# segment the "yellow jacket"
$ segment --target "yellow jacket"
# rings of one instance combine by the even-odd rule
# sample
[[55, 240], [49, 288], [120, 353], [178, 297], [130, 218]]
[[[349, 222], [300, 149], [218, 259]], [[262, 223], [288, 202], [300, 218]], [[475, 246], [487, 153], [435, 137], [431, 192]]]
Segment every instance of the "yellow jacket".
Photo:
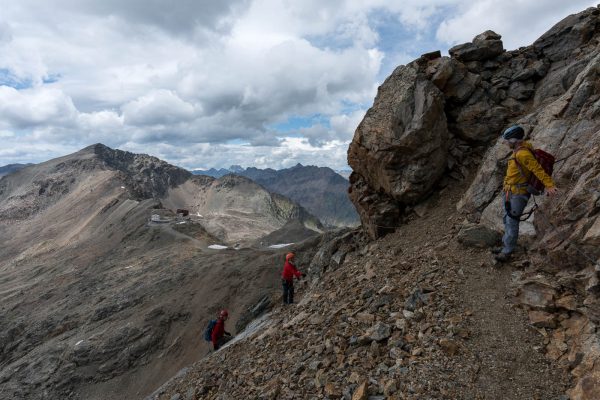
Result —
[[[509, 160], [503, 186], [505, 191], [509, 191], [513, 194], [527, 194], [527, 183], [532, 172], [543, 184], [546, 188], [550, 188], [556, 186], [551, 177], [546, 173], [537, 161], [530, 150], [534, 150], [530, 142], [523, 142], [520, 147], [512, 156]], [[515, 158], [516, 158], [523, 169], [523, 174], [520, 170]]]

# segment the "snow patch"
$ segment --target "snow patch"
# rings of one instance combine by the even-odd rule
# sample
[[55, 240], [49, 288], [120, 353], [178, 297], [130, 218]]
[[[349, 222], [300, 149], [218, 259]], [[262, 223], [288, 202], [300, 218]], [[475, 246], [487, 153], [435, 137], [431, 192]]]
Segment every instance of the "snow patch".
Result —
[[213, 249], [218, 250], [226, 249], [229, 247], [221, 245], [213, 244], [214, 245], [209, 245], [208, 247], [209, 249]]
[[277, 244], [269, 246], [269, 248], [273, 248], [276, 249], [285, 247], [295, 244], [293, 243], [286, 243], [284, 244]]

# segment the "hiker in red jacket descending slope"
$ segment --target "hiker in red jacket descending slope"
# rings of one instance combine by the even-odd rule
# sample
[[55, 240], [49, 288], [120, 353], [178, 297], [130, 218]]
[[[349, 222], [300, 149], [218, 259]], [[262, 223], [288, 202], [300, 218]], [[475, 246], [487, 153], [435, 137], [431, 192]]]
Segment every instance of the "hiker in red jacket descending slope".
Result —
[[294, 264], [295, 253], [288, 253], [286, 256], [286, 261], [283, 269], [282, 276], [283, 296], [283, 300], [284, 304], [292, 304], [294, 295], [294, 289], [293, 280], [295, 276], [299, 280], [306, 275], [297, 270]]
[[219, 348], [230, 340], [231, 340], [232, 336], [229, 332], [225, 331], [225, 321], [228, 317], [228, 311], [223, 309], [220, 313], [216, 323], [212, 331], [212, 335], [211, 336], [213, 347], [216, 352]]

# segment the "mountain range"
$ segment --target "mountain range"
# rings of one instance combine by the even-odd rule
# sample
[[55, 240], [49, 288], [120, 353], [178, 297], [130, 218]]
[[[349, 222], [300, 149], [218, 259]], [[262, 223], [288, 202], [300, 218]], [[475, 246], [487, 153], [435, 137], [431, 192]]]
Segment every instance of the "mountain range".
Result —
[[[147, 394], [180, 368], [199, 359], [208, 349], [201, 341], [201, 333], [206, 321], [221, 308], [229, 308], [234, 321], [279, 283], [277, 271], [287, 248], [268, 248], [273, 244], [287, 245], [318, 235], [323, 229], [319, 221], [300, 206], [283, 196], [271, 193], [248, 178], [230, 175], [219, 179], [206, 176], [197, 176], [154, 157], [112, 149], [97, 143], [71, 155], [26, 167], [0, 178], [0, 332], [0, 397], [13, 399], [70, 398], [102, 399], [139, 397]], [[177, 216], [178, 209], [187, 209], [188, 216]]]
[[14, 164], [10, 164], [2, 166], [0, 166], [0, 177], [11, 173], [28, 166], [32, 165], [34, 165], [30, 163], [26, 164], [21, 164], [18, 163]]
[[348, 180], [328, 167], [305, 166], [298, 164], [293, 167], [279, 170], [271, 169], [260, 169], [253, 167], [243, 168], [237, 164], [227, 169], [195, 170], [191, 173], [219, 177], [229, 174], [233, 174], [247, 177], [271, 191], [285, 196], [295, 201], [321, 220], [324, 225], [334, 227], [355, 226], [359, 223], [358, 216], [353, 205], [349, 199], [347, 190], [349, 186]]

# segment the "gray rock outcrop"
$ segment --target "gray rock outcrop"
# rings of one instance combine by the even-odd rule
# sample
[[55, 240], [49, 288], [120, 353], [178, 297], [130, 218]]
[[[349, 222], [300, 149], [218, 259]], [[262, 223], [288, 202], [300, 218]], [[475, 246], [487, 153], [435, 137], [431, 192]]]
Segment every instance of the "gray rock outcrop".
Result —
[[562, 141], [568, 126], [559, 122], [552, 116], [560, 114], [577, 124], [568, 128], [575, 131], [570, 140], [588, 140], [584, 132], [594, 132], [592, 121], [599, 110], [595, 100], [595, 82], [598, 35], [598, 8], [592, 8], [575, 16], [571, 16], [560, 22], [531, 46], [512, 51], [502, 51], [500, 35], [490, 31], [477, 36], [472, 43], [456, 46], [450, 51], [451, 57], [440, 57], [435, 53], [427, 54], [405, 66], [398, 67], [379, 89], [375, 102], [357, 129], [348, 152], [348, 161], [354, 172], [351, 178], [351, 198], [358, 210], [363, 224], [372, 237], [377, 237], [401, 223], [404, 210], [423, 200], [437, 187], [446, 185], [448, 179], [463, 179], [486, 153], [478, 180], [461, 203], [461, 209], [482, 213], [498, 191], [507, 152], [499, 143], [493, 145], [500, 132], [511, 123], [519, 122], [529, 128], [536, 126], [531, 135], [535, 139], [544, 131], [544, 135], [553, 138], [546, 147], [554, 152], [559, 144], [567, 156], [576, 144]]
[[354, 171], [350, 177], [351, 189], [350, 196], [360, 214], [362, 223], [373, 236], [396, 225], [402, 210], [402, 205], [417, 204], [430, 190], [445, 170], [449, 134], [443, 110], [444, 102], [442, 93], [432, 82], [427, 79], [417, 61], [403, 67], [398, 67], [379, 89], [374, 105], [369, 111], [359, 126], [348, 152], [348, 160]]
[[[600, 338], [595, 334], [600, 318], [600, 245], [600, 8], [589, 8], [558, 23], [530, 46], [504, 52], [500, 35], [489, 31], [475, 37], [473, 42], [450, 48], [450, 57], [439, 57], [431, 53], [395, 70], [380, 88], [374, 103], [357, 129], [348, 152], [348, 162], [354, 171], [351, 177], [351, 198], [358, 210], [365, 228], [372, 238], [380, 237], [402, 223], [407, 211], [435, 191], [476, 172], [474, 180], [458, 205], [458, 209], [467, 216], [470, 224], [481, 224], [483, 230], [498, 230], [502, 228], [500, 191], [509, 151], [497, 138], [503, 129], [514, 123], [522, 125], [533, 144], [555, 155], [559, 161], [553, 174], [562, 195], [555, 199], [538, 198], [540, 209], [524, 230], [530, 237], [530, 250], [537, 250], [530, 265], [520, 277], [521, 298], [528, 298], [525, 292], [534, 287], [553, 287], [553, 302], [542, 312], [558, 314], [549, 316], [536, 309], [530, 316], [534, 326], [553, 329], [548, 355], [572, 371], [577, 383], [570, 393], [571, 399], [591, 399], [600, 397]], [[536, 285], [531, 282], [541, 279], [545, 281]]]

